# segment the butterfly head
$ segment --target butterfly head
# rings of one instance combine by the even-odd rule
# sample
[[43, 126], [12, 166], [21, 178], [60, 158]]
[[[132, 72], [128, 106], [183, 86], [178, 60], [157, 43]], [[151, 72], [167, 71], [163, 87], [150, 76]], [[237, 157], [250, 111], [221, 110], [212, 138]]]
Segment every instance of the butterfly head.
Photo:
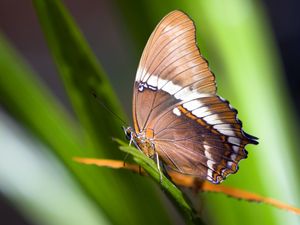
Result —
[[126, 139], [130, 141], [133, 139], [132, 134], [133, 136], [134, 131], [132, 127], [124, 127], [123, 125], [122, 129], [123, 128], [125, 135]]
[[141, 151], [146, 155], [149, 157], [151, 157], [154, 155], [155, 151], [154, 145], [151, 139], [149, 139], [149, 133], [153, 135], [153, 131], [151, 132], [147, 130], [147, 132], [144, 131], [140, 133], [136, 133], [134, 129], [131, 127], [122, 127], [124, 131], [126, 138], [126, 139], [130, 141], [130, 145], [132, 143]]

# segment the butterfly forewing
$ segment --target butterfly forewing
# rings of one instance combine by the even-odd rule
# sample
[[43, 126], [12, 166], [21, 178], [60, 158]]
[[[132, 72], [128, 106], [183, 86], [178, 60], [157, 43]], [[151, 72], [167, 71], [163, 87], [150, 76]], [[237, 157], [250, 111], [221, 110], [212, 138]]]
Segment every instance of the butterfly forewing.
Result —
[[[247, 156], [244, 146], [249, 143], [256, 143], [255, 138], [243, 132], [240, 122], [237, 118], [237, 111], [231, 107], [227, 101], [216, 95], [215, 77], [210, 70], [206, 61], [201, 55], [196, 43], [195, 28], [193, 21], [181, 11], [173, 11], [161, 20], [151, 35], [142, 54], [135, 81], [133, 99], [133, 114], [135, 133], [140, 134], [144, 133], [153, 145], [155, 151], [168, 168], [176, 170], [182, 173], [199, 177], [218, 183], [228, 175], [237, 171], [239, 161]], [[147, 136], [149, 129], [152, 136]]]

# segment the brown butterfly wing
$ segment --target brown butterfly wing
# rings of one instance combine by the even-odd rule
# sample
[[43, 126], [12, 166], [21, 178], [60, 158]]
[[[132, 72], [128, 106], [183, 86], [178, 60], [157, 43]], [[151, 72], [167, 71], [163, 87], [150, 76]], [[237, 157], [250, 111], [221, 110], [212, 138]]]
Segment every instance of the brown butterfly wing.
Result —
[[244, 133], [241, 127], [241, 123], [237, 118], [237, 111], [231, 107], [227, 101], [216, 95], [216, 88], [214, 75], [209, 69], [206, 61], [201, 55], [195, 41], [195, 27], [191, 19], [181, 11], [173, 11], [162, 19], [150, 37], [144, 50], [137, 72], [134, 89], [133, 104], [133, 115], [136, 133], [149, 129], [153, 130], [153, 143], [156, 151], [167, 166], [182, 173], [205, 178], [215, 183], [220, 183], [227, 175], [237, 171], [239, 161], [247, 156], [244, 146], [249, 143], [256, 143], [255, 138]]
[[[170, 98], [169, 92], [175, 92], [174, 85], [189, 88], [193, 88], [193, 90], [201, 89], [201, 93], [206, 93], [215, 94], [216, 86], [215, 87], [214, 77], [209, 70], [207, 63], [200, 55], [200, 53], [195, 43], [195, 27], [192, 20], [185, 14], [180, 11], [173, 11], [162, 19], [153, 32], [150, 37], [143, 52], [136, 75], [133, 99], [133, 117], [136, 125], [135, 128], [136, 130], [145, 128], [150, 121], [165, 108], [174, 104], [177, 99]], [[167, 94], [159, 93], [158, 90], [164, 90]], [[136, 106], [143, 106], [139, 108], [137, 114]], [[182, 90], [182, 93], [186, 90]]]
[[[241, 122], [236, 118], [237, 112], [230, 106], [228, 102], [216, 96], [206, 97], [178, 104], [173, 107], [178, 110], [175, 114], [173, 110], [166, 111], [161, 114], [152, 128], [155, 134], [154, 142], [156, 150], [162, 159], [170, 168], [182, 173], [204, 178], [215, 183], [219, 183], [230, 174], [235, 173], [238, 169], [238, 164], [240, 160], [247, 157], [247, 153], [244, 148], [246, 144], [253, 143], [257, 143], [253, 138], [242, 131], [241, 126]], [[192, 110], [188, 109], [191, 104], [197, 101], [202, 105]]]

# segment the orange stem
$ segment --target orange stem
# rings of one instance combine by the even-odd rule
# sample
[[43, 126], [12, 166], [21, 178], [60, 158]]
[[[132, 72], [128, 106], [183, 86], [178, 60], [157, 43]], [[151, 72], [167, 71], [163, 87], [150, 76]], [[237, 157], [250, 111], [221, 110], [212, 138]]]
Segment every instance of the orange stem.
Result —
[[[295, 213], [300, 215], [300, 209], [281, 202], [275, 199], [265, 197], [249, 192], [239, 189], [221, 185], [215, 185], [205, 181], [204, 182], [194, 177], [184, 175], [174, 171], [168, 171], [168, 173], [174, 183], [179, 186], [183, 186], [195, 189], [198, 191], [222, 193], [233, 198], [240, 199], [248, 201], [253, 201], [268, 204], [277, 208], [287, 210]], [[125, 163], [123, 161], [103, 159], [87, 158], [82, 158], [76, 157], [72, 160], [84, 164], [93, 165], [118, 169], [127, 169], [145, 175], [146, 173], [138, 165]]]

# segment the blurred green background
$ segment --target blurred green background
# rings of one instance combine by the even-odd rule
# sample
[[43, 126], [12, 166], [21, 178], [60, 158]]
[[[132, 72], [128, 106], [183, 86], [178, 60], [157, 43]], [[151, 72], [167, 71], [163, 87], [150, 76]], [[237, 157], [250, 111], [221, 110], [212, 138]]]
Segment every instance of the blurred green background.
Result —
[[[238, 111], [246, 131], [260, 138], [260, 145], [248, 147], [249, 157], [240, 163], [240, 171], [226, 180], [224, 184], [270, 197], [300, 207], [299, 149], [297, 142], [300, 132], [298, 126], [300, 107], [299, 89], [300, 81], [298, 60], [300, 49], [299, 41], [300, 31], [299, 4], [296, 0], [282, 1], [219, 0], [203, 1], [127, 1], [113, 0], [63, 1], [70, 17], [58, 0], [32, 1], [0, 0], [0, 191], [0, 208], [1, 224], [50, 224], [88, 224], [183, 224], [184, 221], [159, 187], [149, 179], [122, 171], [78, 165], [71, 160], [72, 156], [114, 158], [123, 160], [124, 156], [110, 138], [122, 136], [121, 124], [109, 115], [90, 95], [90, 90], [94, 89], [108, 106], [124, 118], [131, 118], [131, 104], [132, 86], [138, 62], [144, 46], [151, 32], [162, 17], [173, 9], [181, 9], [191, 16], [197, 27], [197, 40], [202, 53], [208, 60], [217, 80], [219, 94], [230, 101]], [[276, 209], [266, 205], [246, 202], [211, 193], [201, 193], [195, 199], [196, 204], [200, 205], [202, 217], [206, 224], [300, 224], [300, 217], [288, 212]], [[91, 48], [91, 52], [76, 27], [81, 30]], [[109, 80], [116, 94], [111, 90]]]

